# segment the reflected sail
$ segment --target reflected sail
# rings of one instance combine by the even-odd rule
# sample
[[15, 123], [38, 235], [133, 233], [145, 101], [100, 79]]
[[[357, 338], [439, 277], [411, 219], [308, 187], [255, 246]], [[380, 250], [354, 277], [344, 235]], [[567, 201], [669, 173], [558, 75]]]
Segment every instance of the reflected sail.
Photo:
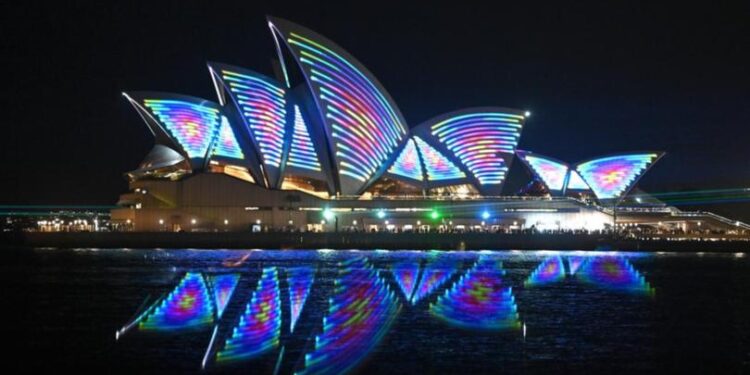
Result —
[[584, 257], [578, 256], [569, 256], [568, 258], [567, 256], [568, 266], [568, 274], [572, 276], [576, 274], [580, 267], [583, 263], [585, 259]]
[[512, 294], [512, 289], [504, 284], [502, 280], [503, 271], [500, 261], [486, 259], [480, 259], [477, 264], [463, 276], [459, 280], [452, 288], [439, 297], [435, 303], [430, 305], [430, 313], [446, 323], [461, 328], [483, 330], [499, 330], [511, 328], [518, 328], [520, 324], [515, 299]]
[[287, 269], [287, 277], [289, 290], [290, 322], [290, 332], [293, 332], [296, 324], [300, 316], [311, 289], [314, 282], [314, 276], [315, 270], [311, 267], [297, 267], [293, 268]]
[[416, 260], [408, 260], [395, 263], [392, 267], [391, 271], [404, 296], [407, 301], [411, 301], [416, 287], [417, 287], [420, 268], [420, 263], [418, 259]]
[[533, 287], [561, 281], [565, 278], [565, 271], [562, 259], [558, 256], [553, 256], [545, 259], [531, 274], [524, 283], [525, 286]]
[[604, 256], [587, 259], [581, 266], [576, 276], [584, 282], [614, 290], [648, 294], [653, 294], [655, 291], [640, 273], [633, 268], [629, 261], [620, 257]]
[[139, 329], [147, 331], [165, 331], [195, 328], [206, 328], [214, 322], [214, 307], [203, 276], [199, 273], [188, 272], [182, 279], [176, 288], [153, 309], [139, 324]]
[[263, 273], [251, 298], [237, 325], [233, 330], [231, 337], [227, 339], [222, 350], [218, 352], [216, 358], [217, 362], [223, 362], [250, 359], [257, 357], [271, 350], [279, 345], [279, 338], [281, 329], [281, 304], [278, 275], [276, 267], [263, 268]]
[[316, 374], [343, 373], [353, 369], [373, 350], [388, 331], [401, 307], [393, 293], [378, 275], [377, 271], [362, 258], [343, 262], [334, 286], [333, 296], [329, 300], [328, 315], [323, 320], [323, 332], [315, 337], [314, 350], [304, 356], [304, 368], [299, 374]]
[[432, 293], [435, 290], [441, 286], [451, 278], [455, 273], [457, 269], [455, 262], [449, 260], [445, 257], [438, 257], [428, 262], [425, 266], [420, 280], [420, 284], [412, 296], [411, 303], [415, 304]]
[[207, 277], [209, 283], [213, 292], [213, 294], [217, 317], [220, 319], [240, 279], [240, 274], [221, 274]]

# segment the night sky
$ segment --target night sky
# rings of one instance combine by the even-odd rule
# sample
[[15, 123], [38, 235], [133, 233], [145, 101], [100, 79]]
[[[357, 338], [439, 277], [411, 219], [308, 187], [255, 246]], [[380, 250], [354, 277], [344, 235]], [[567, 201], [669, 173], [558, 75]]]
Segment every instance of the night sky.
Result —
[[[700, 8], [641, 5], [613, 6], [601, 3], [506, 5], [503, 9], [475, 7], [463, 1], [448, 9], [427, 4], [389, 6], [382, 2], [352, 2], [346, 6], [321, 5], [329, 2], [294, 3], [245, 1], [234, 5], [211, 2], [193, 6], [181, 1], [170, 5], [98, 2], [85, 5], [41, 2], [37, 5], [2, 5], [2, 115], [0, 204], [114, 204], [127, 185], [122, 173], [134, 169], [154, 143], [149, 131], [119, 93], [130, 90], [170, 91], [216, 100], [205, 61], [224, 62], [271, 74], [275, 49], [264, 18], [267, 13], [299, 23], [337, 42], [370, 69], [392, 95], [411, 127], [442, 113], [466, 107], [492, 105], [531, 110], [533, 114], [523, 132], [519, 148], [573, 162], [615, 152], [663, 149], [667, 154], [639, 183], [648, 192], [750, 187], [750, 11], [747, 6], [719, 8], [714, 2]], [[702, 208], [750, 221], [750, 203], [709, 205]], [[513, 167], [506, 192], [523, 185], [530, 178], [519, 161]]]

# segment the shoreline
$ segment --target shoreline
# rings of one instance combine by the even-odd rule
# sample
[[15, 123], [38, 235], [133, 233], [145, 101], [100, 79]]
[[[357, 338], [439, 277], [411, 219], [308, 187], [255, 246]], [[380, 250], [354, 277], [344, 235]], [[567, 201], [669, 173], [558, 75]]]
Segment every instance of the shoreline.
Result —
[[394, 250], [404, 249], [417, 250], [471, 250], [494, 249], [525, 250], [594, 250], [692, 252], [750, 252], [750, 241], [734, 240], [722, 240], [710, 241], [697, 239], [683, 240], [651, 239], [614, 239], [608, 236], [580, 234], [530, 234], [458, 233], [445, 234], [431, 233], [292, 233], [288, 232], [270, 233], [219, 232], [213, 233], [129, 232], [72, 233], [68, 232], [44, 233], [38, 232], [0, 233], [0, 247], [69, 248], [180, 248], [203, 249], [248, 249], [255, 248], [278, 249], [316, 249], [320, 248], [373, 250], [377, 249]]

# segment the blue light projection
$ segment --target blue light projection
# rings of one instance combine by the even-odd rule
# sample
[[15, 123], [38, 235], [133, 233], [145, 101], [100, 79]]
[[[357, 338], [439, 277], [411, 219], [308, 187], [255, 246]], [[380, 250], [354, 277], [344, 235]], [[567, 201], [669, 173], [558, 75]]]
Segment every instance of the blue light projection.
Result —
[[410, 139], [406, 144], [404, 148], [388, 171], [389, 173], [413, 179], [419, 181], [424, 180], [422, 167], [416, 146], [413, 139]]
[[390, 269], [406, 300], [411, 302], [413, 294], [418, 284], [418, 280], [420, 269], [420, 260], [406, 260], [395, 263]]
[[221, 126], [213, 147], [212, 155], [240, 160], [244, 160], [244, 155], [241, 149], [230, 124], [226, 116], [222, 116], [221, 121]]
[[646, 154], [629, 154], [606, 157], [588, 161], [578, 165], [576, 169], [587, 184], [591, 188], [598, 199], [615, 199], [619, 198], [629, 190], [636, 181], [659, 156], [657, 153], [648, 153]]
[[304, 307], [314, 282], [315, 270], [311, 267], [296, 267], [286, 269], [289, 292], [290, 320], [290, 332], [293, 332], [299, 318]]
[[304, 367], [298, 374], [339, 374], [353, 370], [374, 349], [389, 330], [401, 307], [393, 293], [379, 276], [377, 271], [363, 259], [359, 258], [341, 262], [339, 276], [335, 281], [333, 295], [329, 300], [328, 314], [323, 320], [323, 332], [316, 336], [313, 350], [304, 356]]
[[576, 274], [577, 278], [586, 283], [603, 287], [611, 290], [636, 293], [641, 294], [653, 295], [655, 291], [640, 273], [634, 269], [632, 265], [625, 258], [613, 256], [602, 256], [590, 258], [585, 260]]
[[281, 302], [277, 267], [264, 268], [255, 291], [245, 309], [231, 335], [225, 342], [223, 348], [216, 355], [217, 363], [251, 359], [266, 353], [279, 345], [279, 339], [281, 328]]
[[167, 331], [206, 328], [214, 322], [214, 306], [203, 276], [199, 273], [189, 273], [184, 276], [175, 289], [166, 296], [150, 313], [145, 316], [138, 326], [139, 330], [150, 331]]
[[280, 166], [285, 135], [286, 111], [285, 89], [274, 82], [258, 75], [253, 76], [227, 70], [221, 70], [221, 77], [227, 85], [235, 100], [245, 121], [258, 145], [264, 163], [269, 166], [277, 168]]
[[483, 111], [472, 113], [461, 113], [438, 122], [431, 126], [432, 135], [438, 138], [450, 151], [454, 153], [482, 185], [502, 184], [509, 169], [502, 155], [513, 155], [520, 137], [524, 116], [508, 113]]
[[539, 286], [564, 280], [565, 276], [565, 270], [562, 258], [559, 256], [552, 256], [545, 259], [531, 274], [524, 283], [525, 286]]
[[585, 258], [580, 256], [569, 256], [568, 258], [567, 256], [568, 266], [568, 274], [572, 276], [575, 275], [585, 260]]
[[542, 180], [549, 190], [559, 191], [563, 189], [566, 177], [569, 169], [567, 165], [545, 157], [525, 153], [521, 154], [519, 153], [520, 158], [528, 164], [536, 175]]
[[502, 280], [503, 271], [500, 261], [484, 258], [480, 258], [476, 265], [458, 280], [454, 286], [438, 298], [436, 302], [430, 305], [430, 313], [447, 324], [460, 328], [476, 330], [501, 330], [513, 328], [520, 328], [520, 323], [514, 296], [512, 294], [512, 288], [504, 284]]
[[217, 317], [220, 319], [235, 290], [240, 278], [240, 274], [220, 274], [218, 275], [207, 276], [207, 280], [213, 293], [214, 300], [214, 305], [216, 309]]
[[589, 190], [590, 188], [586, 183], [581, 177], [577, 171], [571, 169], [567, 186], [567, 190]]
[[319, 162], [315, 147], [312, 141], [306, 124], [301, 114], [299, 107], [295, 104], [294, 109], [294, 125], [291, 144], [288, 158], [287, 165], [290, 166], [313, 171], [321, 171], [321, 166]]
[[[407, 130], [405, 123], [396, 107], [372, 75], [353, 58], [337, 46], [312, 32], [296, 26], [290, 26], [294, 31], [283, 30], [287, 42], [300, 65], [318, 99], [318, 105], [323, 119], [330, 132], [335, 148], [335, 158], [340, 175], [352, 179], [351, 183], [343, 184], [342, 189], [344, 194], [353, 194], [362, 187], [390, 157], [406, 134]], [[291, 23], [283, 23], [272, 27], [284, 29]]]
[[465, 173], [445, 156], [426, 142], [420, 138], [415, 136], [414, 139], [417, 144], [426, 168], [428, 180], [433, 181], [437, 181], [466, 178]]
[[446, 282], [456, 273], [457, 269], [456, 263], [445, 256], [438, 255], [437, 257], [427, 262], [422, 273], [419, 284], [411, 298], [412, 304], [415, 304], [432, 293]]
[[145, 99], [143, 102], [145, 107], [149, 109], [162, 126], [179, 145], [183, 148], [190, 158], [205, 158], [212, 141], [220, 126], [220, 117], [219, 110], [210, 106], [182, 100], [160, 99]]

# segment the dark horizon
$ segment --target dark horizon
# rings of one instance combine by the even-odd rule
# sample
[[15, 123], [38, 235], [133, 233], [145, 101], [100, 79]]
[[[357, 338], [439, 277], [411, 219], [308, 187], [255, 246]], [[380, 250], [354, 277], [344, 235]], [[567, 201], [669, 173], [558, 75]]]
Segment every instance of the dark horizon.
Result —
[[[750, 188], [750, 140], [749, 73], [747, 7], [705, 8], [638, 6], [572, 5], [562, 8], [508, 6], [502, 11], [467, 6], [443, 9], [408, 6], [374, 8], [359, 12], [360, 7], [307, 6], [275, 4], [237, 6], [108, 4], [100, 6], [30, 5], [4, 10], [8, 20], [3, 26], [6, 81], [2, 96], [6, 104], [5, 127], [11, 137], [3, 137], [2, 204], [113, 204], [128, 187], [122, 173], [134, 169], [153, 144], [152, 135], [119, 93], [131, 90], [169, 91], [216, 100], [205, 62], [218, 61], [271, 74], [275, 51], [264, 17], [271, 14], [308, 27], [335, 41], [369, 68], [391, 94], [411, 127], [439, 114], [466, 107], [494, 105], [533, 111], [518, 147], [573, 163], [605, 154], [637, 150], [659, 150], [668, 152], [638, 184], [646, 192]], [[701, 208], [750, 222], [749, 202], [679, 207]], [[515, 162], [505, 192], [517, 189], [530, 179], [520, 162]]]

